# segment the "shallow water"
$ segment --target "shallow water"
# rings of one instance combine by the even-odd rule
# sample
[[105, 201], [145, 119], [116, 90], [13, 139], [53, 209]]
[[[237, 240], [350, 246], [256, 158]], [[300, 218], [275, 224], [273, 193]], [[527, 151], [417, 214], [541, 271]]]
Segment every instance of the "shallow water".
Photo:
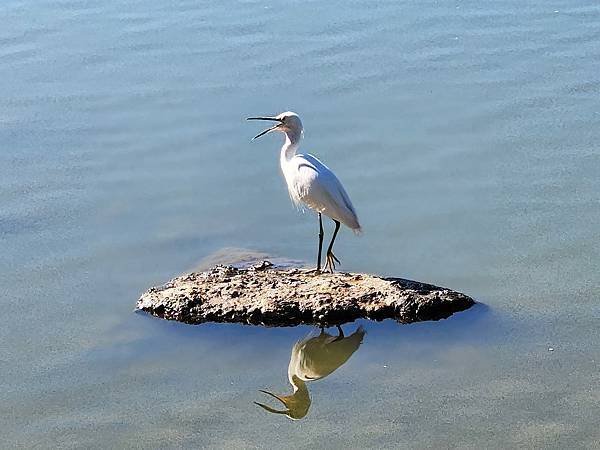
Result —
[[[599, 95], [600, 7], [594, 1], [416, 2], [302, 2], [6, 1], [1, 3], [0, 58], [3, 93], [0, 99], [0, 274], [0, 367], [0, 447], [261, 447], [554, 448], [599, 447], [599, 322], [600, 120]], [[321, 157], [342, 179], [360, 215], [366, 233], [358, 239], [344, 229], [336, 246], [343, 270], [376, 272], [449, 286], [475, 297], [481, 304], [446, 321], [402, 326], [392, 322], [362, 323], [367, 332], [361, 347], [334, 373], [308, 385], [312, 402], [306, 417], [297, 421], [265, 412], [252, 402], [270, 402], [258, 389], [289, 394], [287, 367], [294, 342], [315, 331], [308, 327], [273, 329], [227, 325], [183, 326], [132, 313], [140, 292], [207, 261], [237, 259], [239, 252], [313, 262], [316, 242], [316, 218], [292, 210], [278, 167], [278, 136], [248, 142], [260, 129], [242, 118], [291, 109], [302, 115], [306, 131], [303, 147]], [[359, 324], [345, 325], [347, 335]]]

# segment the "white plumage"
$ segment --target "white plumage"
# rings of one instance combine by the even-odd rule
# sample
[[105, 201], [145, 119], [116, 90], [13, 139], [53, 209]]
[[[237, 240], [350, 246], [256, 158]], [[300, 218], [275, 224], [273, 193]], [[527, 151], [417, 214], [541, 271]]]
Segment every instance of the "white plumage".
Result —
[[289, 193], [293, 203], [299, 206], [305, 205], [314, 210], [339, 221], [358, 233], [361, 229], [356, 212], [349, 197], [340, 181], [330, 169], [313, 155], [309, 154], [296, 154], [289, 160], [285, 159], [285, 153], [281, 161], [281, 166], [288, 188]]
[[327, 251], [327, 261], [325, 267], [333, 271], [338, 260], [331, 250], [341, 222], [357, 233], [362, 230], [354, 207], [343, 185], [332, 171], [316, 157], [310, 154], [296, 154], [303, 135], [303, 128], [302, 123], [298, 115], [292, 112], [285, 112], [273, 117], [252, 117], [248, 120], [271, 120], [279, 123], [255, 136], [255, 139], [272, 131], [279, 131], [285, 134], [285, 142], [281, 149], [280, 164], [292, 202], [299, 207], [305, 206], [316, 211], [319, 215], [320, 226], [317, 271], [320, 271], [323, 233], [321, 214], [328, 216], [335, 222], [336, 226], [333, 236]]

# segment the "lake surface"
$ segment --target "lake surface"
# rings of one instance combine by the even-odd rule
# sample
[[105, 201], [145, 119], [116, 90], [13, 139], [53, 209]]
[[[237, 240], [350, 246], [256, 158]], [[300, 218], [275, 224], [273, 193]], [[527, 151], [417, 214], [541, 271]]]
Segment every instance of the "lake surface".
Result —
[[[600, 448], [600, 273], [600, 7], [596, 1], [328, 1], [22, 1], [4, 0], [0, 6], [0, 144], [0, 447], [73, 448], [320, 448]], [[363, 345], [331, 375], [307, 384], [312, 403], [304, 419], [294, 421], [259, 408], [254, 401], [281, 407], [259, 389], [289, 395], [287, 368], [294, 342], [319, 331], [308, 327], [277, 329], [229, 325], [186, 326], [133, 313], [135, 302], [143, 290], [210, 261], [265, 255], [314, 263], [317, 232], [316, 216], [294, 211], [278, 168], [279, 135], [249, 141], [262, 127], [244, 120], [245, 116], [298, 111], [306, 127], [303, 149], [313, 152], [337, 172], [352, 198], [366, 232], [359, 238], [343, 228], [336, 245], [342, 269], [405, 277], [450, 287], [475, 297], [480, 304], [445, 321], [405, 325], [365, 322]], [[343, 332], [351, 334], [360, 324], [347, 324]]]

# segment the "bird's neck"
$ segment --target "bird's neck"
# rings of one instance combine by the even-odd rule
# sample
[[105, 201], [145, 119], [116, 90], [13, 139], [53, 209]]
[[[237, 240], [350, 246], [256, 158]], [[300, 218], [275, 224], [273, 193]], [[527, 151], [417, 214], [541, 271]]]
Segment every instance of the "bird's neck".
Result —
[[302, 138], [302, 132], [295, 132], [289, 131], [285, 133], [285, 141], [281, 149], [281, 164], [290, 160], [295, 156], [296, 152], [299, 147], [300, 142]]
[[299, 397], [307, 397], [309, 396], [307, 387], [305, 381], [301, 380], [298, 376], [294, 375], [292, 375], [289, 379], [291, 386], [292, 384], [294, 394], [292, 395], [295, 395]]

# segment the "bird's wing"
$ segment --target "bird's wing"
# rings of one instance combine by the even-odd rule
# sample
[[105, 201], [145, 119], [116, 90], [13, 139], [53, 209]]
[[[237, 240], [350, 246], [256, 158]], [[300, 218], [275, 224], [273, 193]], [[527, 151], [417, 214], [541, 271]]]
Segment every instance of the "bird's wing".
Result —
[[297, 169], [293, 189], [297, 199], [313, 209], [343, 223], [355, 231], [360, 231], [360, 226], [356, 212], [349, 197], [340, 181], [328, 167], [312, 155], [308, 154], [296, 155]]

